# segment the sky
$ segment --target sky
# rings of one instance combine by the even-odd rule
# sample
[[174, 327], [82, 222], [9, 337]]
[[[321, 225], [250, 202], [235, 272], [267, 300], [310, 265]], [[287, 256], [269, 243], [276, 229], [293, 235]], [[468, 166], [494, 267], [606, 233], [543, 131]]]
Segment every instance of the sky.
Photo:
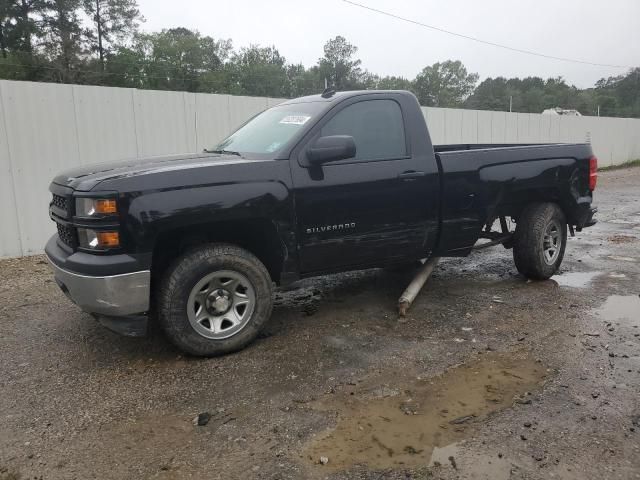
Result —
[[[478, 73], [481, 79], [499, 76], [511, 77], [540, 76], [544, 78], [561, 76], [581, 88], [590, 87], [600, 78], [623, 74], [629, 69], [587, 65], [526, 55], [456, 37], [398, 20], [351, 5], [341, 0], [180, 0], [137, 0], [146, 20], [141, 29], [151, 31], [181, 26], [197, 30], [204, 35], [232, 39], [235, 48], [257, 44], [263, 46], [274, 45], [289, 63], [301, 63], [308, 67], [315, 64], [323, 54], [323, 46], [328, 39], [341, 35], [357, 47], [363, 68], [380, 75], [395, 75], [412, 79], [426, 66], [449, 59], [462, 61], [469, 71]], [[594, 63], [640, 67], [640, 0], [425, 0], [353, 0], [359, 3], [422, 23], [491, 42], [559, 57], [565, 57]]]

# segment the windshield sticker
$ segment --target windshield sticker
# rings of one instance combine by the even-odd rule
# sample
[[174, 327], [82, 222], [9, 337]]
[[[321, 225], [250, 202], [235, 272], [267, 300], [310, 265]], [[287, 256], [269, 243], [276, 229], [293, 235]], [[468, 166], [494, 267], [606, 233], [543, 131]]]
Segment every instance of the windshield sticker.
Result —
[[285, 117], [278, 123], [282, 124], [303, 125], [312, 117], [308, 115], [289, 115]]

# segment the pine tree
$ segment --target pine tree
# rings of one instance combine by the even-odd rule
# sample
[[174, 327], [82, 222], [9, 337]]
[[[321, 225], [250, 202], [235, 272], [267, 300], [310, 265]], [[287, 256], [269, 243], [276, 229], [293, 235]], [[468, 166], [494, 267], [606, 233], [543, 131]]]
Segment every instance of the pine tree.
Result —
[[145, 21], [140, 13], [136, 0], [83, 0], [84, 11], [91, 20], [92, 26], [86, 33], [91, 50], [98, 53], [101, 70], [105, 70], [105, 57], [128, 39], [133, 37], [137, 30], [139, 22]]
[[82, 60], [86, 53], [82, 25], [79, 17], [79, 13], [82, 0], [45, 0], [42, 20], [44, 40], [43, 44], [44, 50], [56, 71], [53, 79], [65, 83], [73, 82], [78, 83], [81, 76]]

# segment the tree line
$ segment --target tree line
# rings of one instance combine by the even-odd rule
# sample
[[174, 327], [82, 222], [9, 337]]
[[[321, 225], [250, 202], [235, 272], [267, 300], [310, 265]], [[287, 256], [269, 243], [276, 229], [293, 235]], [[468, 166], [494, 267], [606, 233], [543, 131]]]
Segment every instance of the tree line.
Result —
[[413, 91], [424, 106], [494, 110], [538, 113], [547, 108], [558, 107], [576, 109], [585, 115], [640, 117], [640, 68], [635, 68], [623, 75], [600, 79], [592, 88], [581, 89], [569, 84], [562, 78], [488, 78], [479, 83], [479, 75], [470, 71], [459, 61], [448, 60], [424, 67], [413, 79], [396, 76], [379, 76], [364, 69], [357, 55], [358, 48], [341, 36], [328, 40], [316, 64], [310, 67], [288, 62], [275, 46], [234, 47], [231, 39], [217, 39], [183, 27], [167, 29], [150, 33], [140, 31], [140, 24], [145, 21], [135, 0], [0, 0], [0, 78], [20, 80], [100, 85], [135, 88], [278, 97], [294, 97], [322, 92], [326, 83], [338, 90], [369, 89], [403, 89]]

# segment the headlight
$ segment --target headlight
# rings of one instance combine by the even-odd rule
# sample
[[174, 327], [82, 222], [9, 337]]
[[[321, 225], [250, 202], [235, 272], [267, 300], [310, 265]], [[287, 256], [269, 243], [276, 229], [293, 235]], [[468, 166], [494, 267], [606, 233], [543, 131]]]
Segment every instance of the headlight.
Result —
[[115, 248], [120, 246], [119, 237], [119, 233], [116, 231], [98, 231], [90, 229], [78, 228], [78, 237], [80, 246], [89, 249], [102, 249]]
[[115, 199], [80, 198], [76, 198], [76, 215], [85, 217], [89, 216], [112, 215], [117, 214], [117, 205]]

